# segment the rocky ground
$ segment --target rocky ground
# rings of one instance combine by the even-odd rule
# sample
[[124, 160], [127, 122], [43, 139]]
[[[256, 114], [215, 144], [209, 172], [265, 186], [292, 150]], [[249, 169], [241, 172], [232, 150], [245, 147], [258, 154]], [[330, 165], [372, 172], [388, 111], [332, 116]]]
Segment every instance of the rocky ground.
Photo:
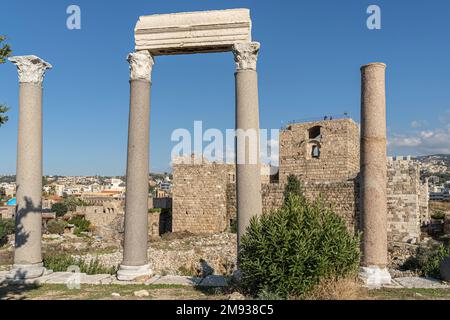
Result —
[[[158, 239], [152, 239], [148, 245], [149, 262], [154, 273], [161, 275], [176, 275], [204, 277], [208, 275], [230, 275], [234, 270], [236, 262], [236, 235], [229, 233], [221, 233], [223, 234], [205, 235], [177, 234], [170, 234]], [[97, 259], [106, 267], [116, 267], [121, 263], [123, 255], [120, 242], [116, 241], [107, 241], [101, 238], [89, 237], [79, 237], [69, 234], [63, 236], [43, 235], [43, 247], [44, 255], [50, 252], [65, 252], [89, 262], [90, 260]], [[13, 247], [9, 245], [0, 250], [0, 271], [8, 269], [12, 263]]]
[[[152, 269], [155, 274], [165, 275], [204, 276], [215, 274], [216, 275], [230, 275], [234, 270], [236, 262], [236, 235], [227, 233], [218, 234], [203, 236], [194, 236], [192, 235], [179, 238], [160, 239], [149, 243], [148, 257]], [[114, 252], [108, 253], [93, 254], [89, 253], [80, 257], [87, 261], [98, 258], [104, 266], [116, 266], [120, 264], [122, 259], [122, 251], [120, 249]]]

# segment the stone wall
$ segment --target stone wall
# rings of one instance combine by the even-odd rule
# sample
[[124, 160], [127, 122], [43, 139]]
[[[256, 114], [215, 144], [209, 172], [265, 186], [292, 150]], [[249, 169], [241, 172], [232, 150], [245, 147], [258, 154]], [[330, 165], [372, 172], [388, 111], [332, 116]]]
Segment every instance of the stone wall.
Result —
[[172, 214], [170, 209], [166, 209], [159, 212], [152, 212], [148, 214], [148, 220], [149, 236], [152, 238], [158, 238], [164, 234], [172, 231]]
[[427, 215], [423, 201], [421, 204], [420, 199], [425, 199], [426, 196], [421, 196], [421, 192], [424, 192], [426, 188], [423, 188], [420, 181], [420, 165], [409, 158], [397, 157], [396, 159], [388, 158], [388, 184], [387, 188], [388, 208], [388, 235], [389, 241], [415, 243], [420, 242], [420, 235], [421, 217]]
[[[303, 185], [304, 194], [311, 202], [321, 196], [326, 206], [333, 208], [335, 213], [344, 218], [349, 229], [353, 232], [359, 227], [359, 212], [358, 207], [359, 187], [355, 179], [346, 181], [321, 183], [319, 182], [308, 182]], [[267, 213], [281, 208], [284, 200], [284, 185], [278, 183], [262, 184], [262, 190], [263, 212]], [[227, 191], [228, 207], [233, 209], [229, 214], [232, 220], [236, 218], [236, 213], [235, 208], [236, 204], [235, 195], [236, 193], [235, 184], [228, 184]]]
[[123, 230], [124, 214], [124, 205], [123, 201], [108, 201], [102, 206], [80, 206], [76, 208], [76, 214], [81, 215], [91, 222], [95, 234], [108, 239], [120, 239]]
[[235, 174], [235, 165], [211, 163], [204, 160], [202, 164], [173, 164], [173, 170], [174, 182], [172, 191], [173, 195], [173, 217], [172, 228], [173, 232], [177, 232], [188, 231], [194, 233], [214, 233], [226, 231], [230, 222], [228, 217], [227, 208], [227, 183], [232, 180]]
[[0, 207], [0, 218], [5, 219], [10, 219], [14, 218], [16, 209], [16, 206], [4, 206]]
[[431, 219], [431, 217], [429, 207], [429, 191], [428, 178], [426, 178], [424, 182], [420, 184], [419, 204], [420, 212], [420, 217], [421, 225], [428, 225]]
[[[284, 186], [288, 175], [292, 174], [297, 176], [301, 182], [305, 196], [311, 200], [321, 196], [327, 206], [332, 207], [337, 214], [344, 218], [350, 230], [358, 231], [360, 224], [359, 201], [359, 126], [350, 119], [340, 119], [291, 125], [280, 134], [280, 165], [279, 172], [280, 182], [270, 184], [270, 179], [263, 179], [262, 190], [263, 212], [268, 212], [281, 207], [283, 203]], [[227, 230], [232, 220], [236, 220], [236, 201], [235, 166], [228, 164], [209, 163], [205, 160], [191, 164], [175, 164], [173, 170], [174, 179], [173, 194], [173, 232], [188, 231], [194, 233], [215, 233]], [[387, 187], [388, 203], [388, 233], [389, 241], [407, 243], [414, 243], [420, 240], [420, 226], [429, 220], [427, 185], [420, 182], [420, 165], [409, 158], [398, 157], [398, 159], [389, 158], [387, 167], [388, 183]], [[320, 153], [318, 158], [313, 157], [310, 148], [312, 143], [320, 146]]]
[[[286, 182], [288, 175], [293, 174], [297, 176], [303, 181], [340, 181], [356, 175], [359, 171], [359, 127], [352, 119], [340, 119], [335, 120], [301, 123], [290, 125], [280, 133], [280, 145], [279, 152], [280, 156], [279, 175], [281, 184]], [[314, 148], [318, 148], [317, 154], [314, 154]]]

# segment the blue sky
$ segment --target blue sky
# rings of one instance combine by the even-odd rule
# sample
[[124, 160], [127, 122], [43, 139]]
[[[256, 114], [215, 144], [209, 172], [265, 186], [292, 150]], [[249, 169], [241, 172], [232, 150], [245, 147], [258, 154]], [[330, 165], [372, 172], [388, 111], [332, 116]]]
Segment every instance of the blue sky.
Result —
[[[0, 33], [6, 35], [16, 55], [36, 54], [54, 65], [47, 74], [44, 85], [44, 174], [87, 175], [120, 175], [125, 173], [129, 98], [129, 73], [126, 55], [133, 50], [133, 29], [139, 16], [149, 14], [246, 7], [250, 8], [253, 22], [253, 39], [262, 43], [258, 66], [260, 90], [261, 128], [277, 128], [291, 120], [348, 112], [352, 118], [359, 122], [360, 96], [360, 65], [374, 61], [387, 63], [389, 153], [404, 155], [450, 152], [450, 49], [448, 16], [450, 12], [450, 2], [443, 0], [418, 1], [312, 0], [258, 0], [236, 1], [136, 0], [122, 1], [88, 0], [56, 1], [50, 0], [34, 1], [16, 0], [3, 4]], [[179, 128], [193, 129], [194, 120], [202, 120], [205, 128], [234, 128], [234, 64], [231, 52], [216, 54], [157, 57], [153, 72], [151, 115], [151, 171], [169, 171], [170, 154], [174, 143], [170, 141], [172, 130]], [[15, 173], [17, 130], [18, 86], [16, 67], [8, 63], [0, 66], [0, 101], [10, 106], [10, 121], [0, 129], [0, 174]], [[82, 13], [82, 30], [66, 29], [66, 9], [71, 4], [79, 5]], [[370, 30], [366, 28], [367, 7], [372, 4], [380, 5], [382, 14], [382, 30]]]

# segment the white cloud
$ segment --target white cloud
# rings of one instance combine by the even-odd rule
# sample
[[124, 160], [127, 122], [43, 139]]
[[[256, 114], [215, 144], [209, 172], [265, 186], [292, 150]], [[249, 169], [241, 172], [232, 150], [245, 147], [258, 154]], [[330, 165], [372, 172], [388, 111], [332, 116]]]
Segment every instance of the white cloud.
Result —
[[411, 127], [415, 129], [424, 127], [428, 125], [428, 124], [426, 120], [415, 120], [411, 122]]
[[392, 153], [399, 153], [397, 152], [405, 153], [423, 155], [432, 154], [450, 154], [450, 109], [438, 118], [440, 122], [444, 124], [443, 126], [434, 129], [412, 132], [409, 134], [393, 134], [389, 139], [388, 146]]

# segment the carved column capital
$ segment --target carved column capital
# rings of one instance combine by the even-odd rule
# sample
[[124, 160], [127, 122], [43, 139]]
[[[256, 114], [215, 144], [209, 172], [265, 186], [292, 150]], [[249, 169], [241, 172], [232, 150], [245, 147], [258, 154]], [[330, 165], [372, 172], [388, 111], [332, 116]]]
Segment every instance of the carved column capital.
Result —
[[33, 55], [28, 56], [15, 56], [8, 59], [11, 63], [15, 64], [18, 70], [19, 80], [20, 83], [29, 83], [42, 84], [46, 70], [52, 68], [52, 65], [38, 57]]
[[238, 71], [243, 70], [256, 70], [256, 68], [260, 46], [260, 43], [256, 42], [250, 42], [248, 43], [238, 43], [234, 44], [232, 50], [234, 54], [236, 65]]
[[154, 63], [154, 60], [151, 54], [147, 51], [137, 51], [139, 52], [130, 53], [127, 58], [130, 65], [130, 80], [140, 80], [151, 81], [151, 74]]

